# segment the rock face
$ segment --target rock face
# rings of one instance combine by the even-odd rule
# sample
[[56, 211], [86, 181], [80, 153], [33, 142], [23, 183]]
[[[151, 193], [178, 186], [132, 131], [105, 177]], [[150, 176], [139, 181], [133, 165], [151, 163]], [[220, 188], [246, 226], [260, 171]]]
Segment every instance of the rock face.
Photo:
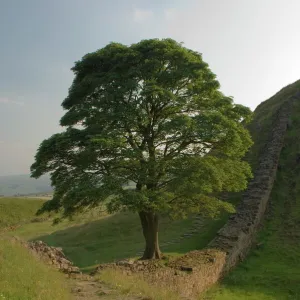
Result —
[[78, 267], [74, 266], [73, 263], [66, 258], [61, 248], [53, 247], [48, 246], [47, 244], [41, 241], [33, 241], [35, 242], [31, 242], [25, 243], [25, 246], [36, 254], [44, 261], [48, 264], [51, 265], [62, 272], [70, 275], [73, 274], [79, 274], [81, 273]]

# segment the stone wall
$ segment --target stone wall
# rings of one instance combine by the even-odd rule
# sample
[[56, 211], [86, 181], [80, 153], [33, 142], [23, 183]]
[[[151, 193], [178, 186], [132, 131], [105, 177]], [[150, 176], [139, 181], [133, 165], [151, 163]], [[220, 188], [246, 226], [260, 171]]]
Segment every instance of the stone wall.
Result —
[[14, 241], [22, 245], [30, 251], [47, 264], [52, 266], [60, 271], [69, 275], [74, 274], [79, 274], [81, 273], [78, 267], [74, 266], [72, 262], [66, 258], [65, 254], [63, 253], [62, 248], [48, 246], [47, 244], [41, 241], [37, 241], [27, 242], [17, 237], [12, 237], [12, 241]]
[[297, 95], [288, 98], [277, 111], [273, 120], [272, 130], [264, 148], [263, 152], [259, 159], [259, 164], [254, 174], [254, 178], [249, 184], [247, 189], [243, 195], [241, 202], [238, 207], [236, 214], [232, 215], [226, 224], [218, 233], [214, 240], [207, 246], [210, 248], [216, 248], [225, 252], [227, 256], [223, 272], [228, 271], [240, 261], [244, 259], [253, 242], [254, 236], [264, 216], [277, 171], [280, 153], [284, 143], [284, 138], [289, 122], [291, 111], [293, 101], [299, 97], [298, 92]]
[[[183, 297], [189, 299], [193, 299], [210, 286], [215, 283], [228, 271], [245, 258], [254, 240], [255, 235], [263, 219], [276, 176], [281, 150], [284, 144], [285, 134], [290, 122], [290, 118], [293, 101], [300, 98], [300, 93], [286, 99], [273, 116], [271, 131], [259, 159], [259, 163], [253, 178], [244, 194], [235, 214], [231, 216], [227, 223], [219, 231], [217, 235], [209, 244], [206, 250], [189, 252], [163, 267], [158, 266], [154, 268], [151, 263], [144, 266], [138, 262], [114, 266], [119, 270], [124, 271], [129, 275], [132, 273], [139, 273], [147, 280], [157, 285], [172, 289], [177, 292]], [[95, 273], [100, 272], [108, 267], [113, 266], [99, 266]]]

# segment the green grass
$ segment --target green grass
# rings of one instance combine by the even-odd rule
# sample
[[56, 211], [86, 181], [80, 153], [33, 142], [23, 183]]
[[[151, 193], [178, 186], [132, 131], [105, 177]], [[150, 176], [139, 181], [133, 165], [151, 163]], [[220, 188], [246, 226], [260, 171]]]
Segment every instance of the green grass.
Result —
[[[144, 242], [141, 230], [141, 226], [137, 214], [127, 212], [108, 216], [102, 216], [95, 220], [90, 222], [86, 219], [77, 218], [73, 222], [65, 221], [57, 225], [53, 226], [51, 220], [44, 222], [27, 224], [10, 233], [28, 240], [34, 239], [43, 240], [49, 245], [62, 247], [66, 255], [77, 265], [84, 270], [88, 271], [98, 264], [137, 256], [137, 252], [143, 250]], [[223, 215], [222, 217], [213, 221], [207, 219], [204, 225], [199, 232], [192, 237], [183, 240], [179, 243], [160, 247], [164, 253], [172, 255], [179, 255], [191, 250], [203, 248], [211, 239], [226, 220], [227, 216]], [[184, 220], [172, 221], [167, 218], [162, 218], [160, 222], [160, 241], [162, 244], [180, 236], [188, 230], [192, 225], [193, 219], [189, 218]]]
[[[15, 242], [2, 236], [0, 239], [0, 300], [31, 300], [70, 299], [69, 292], [70, 288], [61, 274], [51, 269], [39, 261], [22, 246]], [[44, 201], [36, 199], [6, 198], [0, 198], [0, 231], [9, 226], [20, 224], [25, 224], [30, 223], [33, 218], [35, 218], [35, 213]], [[37, 223], [32, 223], [32, 225], [37, 226]]]
[[0, 230], [8, 226], [25, 223], [30, 221], [35, 217], [35, 213], [41, 206], [44, 202], [44, 200], [34, 199], [10, 198], [0, 198]]
[[52, 299], [66, 300], [71, 299], [70, 288], [63, 275], [45, 265], [36, 258], [26, 249], [18, 243], [11, 240], [0, 238], [0, 300], [54, 300]]
[[[28, 240], [44, 240], [48, 245], [62, 247], [67, 257], [84, 271], [90, 271], [98, 264], [136, 256], [138, 252], [143, 250], [144, 242], [138, 215], [129, 212], [110, 215], [103, 214], [100, 209], [91, 211], [75, 217], [72, 221], [66, 220], [53, 226], [51, 218], [41, 222], [31, 222], [37, 209], [42, 205], [43, 201], [23, 199], [2, 199], [2, 203], [6, 205], [1, 216], [6, 218], [5, 225], [23, 223], [14, 231], [2, 233], [6, 236], [13, 235]], [[182, 220], [172, 221], [166, 217], [160, 219], [160, 239], [162, 252], [170, 256], [178, 256], [188, 251], [205, 247], [219, 229], [226, 221], [228, 215], [224, 214], [219, 219], [211, 220], [204, 220], [204, 224], [194, 236], [183, 240], [179, 243], [163, 246], [164, 243], [179, 237], [190, 229], [194, 221], [192, 217]], [[113, 283], [113, 289], [117, 289], [114, 295], [121, 297], [130, 297], [130, 294], [151, 296], [155, 299], [175, 299], [168, 291], [156, 290], [140, 279], [133, 278], [126, 280], [119, 274], [106, 274], [101, 280], [107, 283]], [[21, 259], [22, 255], [12, 252], [11, 261]], [[116, 286], [117, 280], [122, 281], [122, 285]], [[52, 299], [65, 299], [56, 297]]]
[[300, 80], [299, 80], [285, 87], [273, 96], [267, 100], [258, 105], [254, 112], [254, 117], [253, 121], [249, 124], [248, 129], [250, 130], [254, 143], [247, 156], [247, 161], [249, 161], [251, 165], [254, 169], [256, 168], [261, 154], [264, 148], [264, 146], [270, 134], [272, 127], [273, 122], [276, 117], [276, 112], [284, 102], [286, 100], [291, 96], [295, 95], [300, 87]]
[[240, 299], [253, 300], [295, 300], [300, 299], [300, 184], [300, 145], [299, 141], [300, 123], [300, 107], [298, 103], [293, 110], [292, 125], [291, 129], [288, 131], [285, 142], [286, 146], [282, 151], [280, 158], [280, 170], [278, 171], [276, 181], [271, 196], [271, 209], [268, 220], [265, 221], [264, 227], [258, 235], [258, 243], [262, 243], [260, 247], [252, 250], [248, 258], [225, 278], [223, 282], [208, 292], [203, 299], [220, 300], [236, 300]]

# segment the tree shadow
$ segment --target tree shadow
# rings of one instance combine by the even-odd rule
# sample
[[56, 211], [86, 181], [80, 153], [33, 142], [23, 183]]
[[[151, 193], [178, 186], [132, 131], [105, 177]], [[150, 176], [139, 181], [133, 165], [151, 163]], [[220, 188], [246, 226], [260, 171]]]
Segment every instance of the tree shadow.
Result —
[[[108, 216], [96, 221], [80, 225], [76, 225], [65, 229], [56, 231], [48, 235], [37, 236], [34, 240], [42, 240], [51, 246], [62, 247], [67, 257], [83, 270], [89, 270], [100, 263], [112, 262], [118, 260], [130, 257], [137, 257], [139, 252], [143, 251], [144, 243], [140, 222], [137, 214], [126, 212]], [[186, 253], [188, 251], [203, 248], [213, 237], [226, 220], [224, 217], [216, 220], [205, 220], [202, 228], [192, 236], [183, 239], [173, 244], [168, 244], [167, 241], [176, 240], [192, 227], [194, 219], [190, 218], [182, 220], [173, 221], [166, 217], [160, 219], [160, 226], [159, 233], [161, 246], [163, 253], [170, 253], [178, 255]]]

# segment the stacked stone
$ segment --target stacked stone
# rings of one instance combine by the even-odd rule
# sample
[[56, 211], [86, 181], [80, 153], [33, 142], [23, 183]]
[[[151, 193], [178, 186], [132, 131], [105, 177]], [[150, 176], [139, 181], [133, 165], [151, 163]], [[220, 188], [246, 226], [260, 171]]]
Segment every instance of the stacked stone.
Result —
[[52, 247], [49, 246], [45, 243], [41, 241], [35, 241], [33, 242], [29, 242], [27, 245], [28, 248], [36, 253], [40, 257], [44, 260], [49, 264], [54, 266], [54, 267], [67, 274], [79, 274], [80, 272], [79, 268], [73, 265], [73, 263], [66, 258], [62, 250], [62, 248]]
[[292, 105], [294, 100], [299, 98], [298, 94], [287, 99], [278, 110], [273, 120], [272, 129], [271, 133], [259, 161], [259, 165], [254, 175], [253, 179], [249, 184], [247, 189], [243, 195], [240, 205], [238, 206], [236, 214], [232, 215], [223, 228], [221, 228], [216, 237], [208, 246], [210, 248], [217, 248], [227, 253], [226, 264], [223, 271], [227, 271], [236, 265], [239, 261], [244, 259], [253, 242], [254, 234], [257, 230], [263, 219], [276, 175], [278, 167], [280, 153], [284, 145], [285, 134], [290, 122], [290, 117]]

